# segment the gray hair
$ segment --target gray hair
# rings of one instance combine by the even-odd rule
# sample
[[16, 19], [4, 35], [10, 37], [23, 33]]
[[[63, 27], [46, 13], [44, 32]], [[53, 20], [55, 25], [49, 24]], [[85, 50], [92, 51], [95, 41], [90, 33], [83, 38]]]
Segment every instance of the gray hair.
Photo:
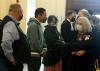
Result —
[[93, 24], [92, 23], [93, 27], [94, 28], [99, 30], [100, 28], [100, 19], [94, 15], [92, 17], [91, 15], [91, 20]]
[[16, 4], [11, 4], [9, 10], [9, 12], [13, 11], [17, 11], [22, 10], [21, 6], [22, 5], [18, 4], [14, 3]]
[[89, 10], [83, 9], [82, 9], [78, 12], [80, 12], [85, 16], [83, 17], [88, 17], [86, 18], [90, 19], [90, 15], [88, 11]]
[[76, 27], [76, 26], [78, 22], [79, 20], [79, 22], [82, 26], [82, 33], [88, 33], [92, 31], [92, 27], [89, 20], [87, 19], [89, 18], [83, 17], [79, 17], [77, 20], [75, 27]]

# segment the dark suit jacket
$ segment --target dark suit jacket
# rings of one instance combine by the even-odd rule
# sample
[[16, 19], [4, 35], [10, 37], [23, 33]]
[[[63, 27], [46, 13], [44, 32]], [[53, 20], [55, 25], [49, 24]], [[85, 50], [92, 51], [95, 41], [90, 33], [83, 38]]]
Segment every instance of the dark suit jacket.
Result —
[[69, 43], [70, 42], [74, 41], [76, 38], [76, 32], [75, 31], [71, 31], [71, 26], [70, 22], [66, 19], [65, 20], [62, 24], [61, 27], [61, 34], [64, 39], [64, 41]]
[[61, 43], [62, 40], [59, 38], [60, 36], [59, 32], [58, 32], [56, 27], [53, 27], [48, 25], [47, 27], [46, 25], [46, 28], [44, 32], [44, 36], [47, 46], [48, 51], [45, 57], [44, 58], [44, 65], [48, 66], [52, 66], [56, 64], [58, 62], [59, 62], [62, 57], [61, 54], [62, 56], [62, 48], [66, 46], [65, 45], [62, 41]]
[[97, 57], [99, 57], [100, 59], [100, 30], [96, 29], [93, 29], [92, 33], [91, 34], [93, 35], [94, 39], [92, 43], [92, 45], [96, 47], [96, 53]]
[[[61, 34], [65, 42], [68, 43], [74, 42], [74, 41], [76, 38], [76, 32], [75, 31], [71, 31], [71, 26], [70, 22], [66, 19], [65, 19], [62, 24], [61, 27]], [[62, 70], [64, 71], [72, 69], [70, 67], [72, 63], [71, 62], [71, 51], [68, 50], [70, 50], [69, 48], [66, 52], [66, 49], [64, 52], [64, 56], [62, 60], [62, 66], [63, 64], [62, 68], [63, 66]], [[71, 48], [73, 47], [71, 46], [67, 46], [70, 48]], [[74, 49], [72, 49], [72, 50], [73, 50]], [[68, 66], [67, 67], [67, 65], [68, 65]]]

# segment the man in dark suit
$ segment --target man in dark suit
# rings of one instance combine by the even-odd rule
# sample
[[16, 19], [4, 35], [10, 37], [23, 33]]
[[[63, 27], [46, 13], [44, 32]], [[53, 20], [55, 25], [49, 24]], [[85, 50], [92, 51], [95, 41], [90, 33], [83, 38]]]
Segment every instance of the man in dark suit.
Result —
[[[75, 23], [74, 23], [75, 22], [75, 11], [72, 10], [70, 10], [66, 12], [66, 19], [63, 22], [61, 26], [61, 34], [64, 39], [64, 40], [66, 43], [70, 43], [74, 41], [76, 36], [75, 36], [76, 32], [75, 31], [74, 25]], [[66, 50], [64, 54], [63, 62], [62, 62], [62, 71], [72, 71], [70, 70], [71, 68], [70, 67], [71, 65], [70, 65], [71, 64], [70, 61], [69, 61], [71, 58], [70, 58], [71, 56], [70, 53], [69, 54], [67, 54], [68, 52], [66, 53]], [[67, 54], [67, 55], [66, 54]]]

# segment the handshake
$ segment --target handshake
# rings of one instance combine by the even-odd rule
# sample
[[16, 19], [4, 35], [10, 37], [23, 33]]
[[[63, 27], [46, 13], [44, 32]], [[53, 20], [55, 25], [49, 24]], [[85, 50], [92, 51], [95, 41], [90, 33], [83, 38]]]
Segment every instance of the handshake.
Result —
[[31, 56], [38, 57], [43, 56], [44, 57], [45, 56], [47, 52], [47, 48], [42, 48], [44, 49], [40, 52], [31, 52]]

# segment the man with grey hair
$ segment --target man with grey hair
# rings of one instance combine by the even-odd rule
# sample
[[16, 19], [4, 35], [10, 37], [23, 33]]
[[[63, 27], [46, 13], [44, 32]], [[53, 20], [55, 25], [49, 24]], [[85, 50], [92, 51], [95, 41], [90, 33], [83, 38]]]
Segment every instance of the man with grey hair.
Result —
[[89, 10], [84, 9], [80, 9], [82, 10], [79, 10], [78, 15], [80, 17], [88, 17], [86, 18], [90, 19], [90, 15], [88, 11]]
[[[28, 46], [27, 40], [25, 35], [19, 26], [20, 23], [18, 22], [22, 19], [23, 15], [23, 14], [21, 6], [18, 4], [11, 4], [10, 6], [8, 15], [4, 17], [2, 23], [1, 22], [2, 26], [1, 26], [2, 28], [1, 29], [2, 33], [0, 34], [2, 34], [0, 39], [2, 40], [1, 42], [1, 46], [0, 51], [1, 49], [0, 54], [0, 70], [3, 71], [22, 71], [23, 69], [23, 62], [26, 62], [30, 56], [30, 50]], [[5, 70], [6, 69], [8, 70]]]
[[76, 23], [80, 23], [81, 27], [80, 26], [76, 26], [77, 24], [76, 25], [75, 23], [75, 28], [79, 28], [77, 29], [81, 34], [81, 32], [84, 33], [91, 32], [92, 31], [92, 27], [89, 20], [87, 19], [89, 18], [84, 17], [80, 17], [78, 18]]

